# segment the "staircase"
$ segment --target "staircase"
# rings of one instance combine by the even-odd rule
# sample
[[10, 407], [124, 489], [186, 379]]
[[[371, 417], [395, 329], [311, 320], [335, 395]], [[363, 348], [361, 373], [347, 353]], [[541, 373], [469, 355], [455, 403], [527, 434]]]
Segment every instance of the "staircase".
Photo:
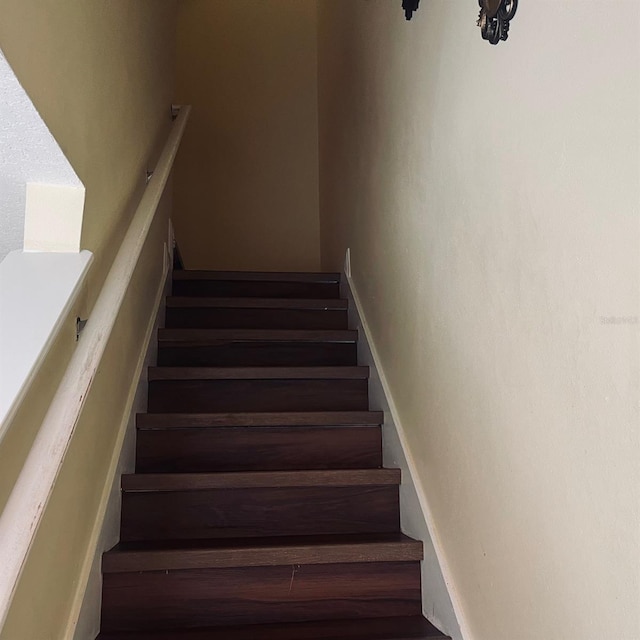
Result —
[[420, 564], [422, 545], [399, 532], [399, 470], [382, 468], [381, 413], [368, 410], [368, 367], [357, 367], [357, 332], [347, 329], [347, 301], [339, 299], [339, 274], [206, 272], [175, 270], [172, 296], [167, 299], [166, 328], [159, 331], [158, 366], [149, 369], [148, 413], [137, 416], [137, 473], [122, 477], [121, 542], [103, 556], [102, 640], [394, 640], [446, 638], [421, 616]]

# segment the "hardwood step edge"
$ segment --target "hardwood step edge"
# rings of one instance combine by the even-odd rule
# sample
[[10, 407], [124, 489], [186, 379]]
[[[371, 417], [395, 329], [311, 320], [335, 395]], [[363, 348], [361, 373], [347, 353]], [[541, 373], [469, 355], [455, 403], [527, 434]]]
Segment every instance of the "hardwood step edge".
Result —
[[384, 420], [384, 414], [380, 411], [357, 411], [343, 412], [283, 412], [227, 413], [139, 413], [136, 417], [137, 428], [141, 430], [230, 427], [262, 427], [313, 426], [317, 427], [370, 426], [380, 426]]
[[138, 492], [163, 492], [226, 489], [314, 487], [326, 488], [335, 487], [370, 486], [399, 485], [401, 480], [401, 469], [358, 469], [350, 470], [277, 471], [204, 473], [162, 473], [128, 474], [123, 475], [121, 481], [122, 490], [129, 493]]
[[173, 281], [180, 281], [198, 280], [221, 281], [254, 282], [272, 282], [318, 284], [332, 284], [339, 283], [341, 279], [341, 274], [337, 272], [289, 272], [223, 271], [197, 270], [179, 270], [173, 272]]
[[180, 367], [160, 366], [148, 368], [148, 381], [171, 380], [281, 380], [351, 379], [369, 379], [369, 366], [349, 366], [285, 367]]
[[347, 311], [349, 302], [345, 299], [269, 298], [196, 297], [190, 296], [167, 296], [166, 301], [167, 308], [176, 309], [188, 309], [209, 308], [233, 310], [238, 309], [281, 310], [287, 311], [291, 310], [316, 311]]
[[115, 548], [103, 555], [102, 569], [104, 573], [112, 573], [246, 567], [327, 564], [371, 563], [376, 562], [414, 562], [423, 560], [422, 542], [405, 537], [404, 539], [315, 544], [273, 544], [235, 546], [231, 543], [224, 547], [173, 549], [130, 550]]

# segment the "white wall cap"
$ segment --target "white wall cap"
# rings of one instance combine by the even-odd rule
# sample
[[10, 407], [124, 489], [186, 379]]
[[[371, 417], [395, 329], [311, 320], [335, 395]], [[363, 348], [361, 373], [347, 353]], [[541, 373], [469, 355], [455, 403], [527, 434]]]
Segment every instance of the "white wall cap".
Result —
[[78, 253], [45, 253], [13, 251], [0, 264], [0, 439], [15, 411], [55, 337], [62, 322], [75, 300], [94, 255], [85, 250]]

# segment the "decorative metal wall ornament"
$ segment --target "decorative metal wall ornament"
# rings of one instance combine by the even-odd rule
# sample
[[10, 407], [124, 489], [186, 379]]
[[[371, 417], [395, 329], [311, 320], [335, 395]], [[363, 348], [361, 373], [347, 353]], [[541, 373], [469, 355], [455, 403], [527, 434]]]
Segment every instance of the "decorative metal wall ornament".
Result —
[[[518, 0], [478, 0], [480, 11], [477, 24], [481, 29], [482, 38], [495, 45], [502, 41], [507, 41], [510, 23], [516, 13], [518, 4]], [[414, 12], [418, 10], [419, 6], [420, 0], [403, 0], [402, 5], [407, 20], [411, 20]]]
[[477, 24], [481, 29], [482, 38], [494, 45], [498, 44], [501, 40], [506, 41], [508, 37], [509, 24], [515, 15], [518, 4], [518, 0], [479, 0], [480, 12]]
[[407, 20], [411, 20], [414, 11], [418, 11], [420, 0], [403, 0], [402, 4], [402, 8], [403, 8], [405, 12], [405, 16]]

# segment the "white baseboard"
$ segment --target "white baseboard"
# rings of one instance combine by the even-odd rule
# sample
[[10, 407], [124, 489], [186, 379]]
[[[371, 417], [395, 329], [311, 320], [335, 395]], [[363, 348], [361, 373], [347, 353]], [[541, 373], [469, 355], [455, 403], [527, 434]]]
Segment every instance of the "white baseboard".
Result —
[[121, 501], [120, 480], [122, 474], [133, 472], [135, 464], [135, 446], [136, 442], [135, 419], [137, 413], [146, 411], [148, 390], [147, 369], [157, 363], [157, 341], [153, 339], [159, 327], [163, 326], [165, 302], [171, 285], [169, 261], [165, 260], [165, 267], [154, 305], [154, 310], [145, 337], [145, 347], [140, 356], [134, 376], [138, 384], [133, 386], [127, 401], [125, 413], [119, 428], [117, 439], [91, 537], [74, 597], [64, 636], [64, 640], [92, 640], [98, 635], [100, 627], [102, 584], [101, 560], [104, 552], [119, 542]]
[[407, 441], [364, 313], [353, 280], [343, 272], [341, 280], [341, 297], [349, 299], [349, 329], [358, 329], [358, 364], [370, 366], [369, 395], [371, 409], [384, 411], [383, 440], [383, 457], [385, 466], [400, 468], [402, 472], [402, 481], [400, 489], [401, 527], [404, 533], [423, 542], [424, 558], [422, 565], [422, 583], [423, 613], [430, 622], [456, 640], [472, 640], [439, 540], [427, 498], [419, 483], [415, 481], [417, 477], [415, 462], [408, 447]]

